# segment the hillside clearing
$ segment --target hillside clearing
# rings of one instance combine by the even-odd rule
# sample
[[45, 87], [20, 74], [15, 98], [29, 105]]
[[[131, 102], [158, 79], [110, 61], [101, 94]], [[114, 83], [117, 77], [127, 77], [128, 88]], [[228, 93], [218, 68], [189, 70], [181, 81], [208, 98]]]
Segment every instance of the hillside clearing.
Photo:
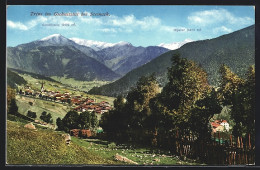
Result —
[[[28, 110], [35, 112], [36, 112], [37, 116], [36, 120], [37, 118], [38, 120], [44, 110], [45, 111], [48, 113], [51, 113], [54, 125], [55, 123], [56, 125], [56, 119], [59, 117], [63, 118], [70, 109], [70, 107], [63, 104], [53, 102], [49, 101], [46, 101], [42, 99], [37, 99], [35, 98], [18, 95], [16, 95], [16, 101], [19, 109], [18, 112], [24, 115], [27, 115]], [[31, 102], [34, 104], [32, 106], [28, 103]]]
[[83, 165], [92, 164], [115, 164], [119, 163], [111, 159], [105, 159], [94, 153], [84, 147], [78, 145], [73, 142], [69, 145], [66, 145], [62, 136], [58, 133], [51, 130], [44, 130], [39, 128], [36, 130], [32, 130], [24, 128], [24, 123], [17, 122], [7, 121], [7, 164], [17, 164], [22, 165], [24, 164], [29, 165], [52, 164], [85, 164]]

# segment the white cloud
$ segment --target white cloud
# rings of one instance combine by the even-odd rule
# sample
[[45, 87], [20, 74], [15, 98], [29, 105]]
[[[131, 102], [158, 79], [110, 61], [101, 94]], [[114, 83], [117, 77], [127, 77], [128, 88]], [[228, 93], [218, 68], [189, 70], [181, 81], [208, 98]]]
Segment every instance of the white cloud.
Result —
[[[84, 23], [94, 25], [102, 25], [103, 23], [102, 19], [98, 18], [90, 17], [78, 16], [79, 21], [80, 23]], [[76, 22], [78, 22], [77, 20]]]
[[145, 17], [141, 20], [137, 20], [136, 23], [136, 25], [141, 27], [142, 29], [146, 29], [145, 30], [154, 28], [160, 25], [161, 24], [161, 20], [160, 19], [153, 16], [147, 16], [149, 17]]
[[8, 20], [7, 21], [7, 26], [14, 29], [24, 30], [28, 30], [28, 27], [20, 22], [15, 22]]
[[214, 34], [219, 33], [228, 33], [232, 32], [232, 29], [228, 28], [224, 26], [220, 26], [222, 27], [218, 27], [213, 29], [213, 33], [216, 33]]
[[116, 33], [117, 32], [116, 29], [112, 28], [104, 28], [102, 29], [97, 29], [100, 30], [102, 32], [109, 32]]
[[[117, 16], [113, 15], [101, 17], [81, 16], [82, 15], [76, 16], [41, 16], [29, 21], [23, 23], [21, 22], [14, 22], [9, 20], [7, 24], [9, 28], [24, 30], [29, 30], [38, 26], [42, 26], [42, 24], [63, 24], [61, 23], [73, 24], [75, 23], [77, 27], [73, 27], [74, 31], [76, 29], [81, 30], [79, 29], [84, 29], [92, 32], [95, 31], [107, 33], [119, 33], [117, 32], [126, 33], [131, 33], [137, 31], [147, 31], [152, 30], [166, 32], [170, 33], [179, 32], [187, 32], [187, 28], [183, 27], [171, 26], [162, 24], [161, 19], [153, 16], [148, 16], [140, 18], [136, 18], [136, 16], [132, 14], [128, 15], [122, 16]], [[72, 27], [60, 26], [45, 26], [45, 29], [55, 29], [59, 30], [64, 29], [69, 29]], [[90, 13], [85, 11], [84, 13]]]
[[14, 22], [10, 20], [7, 20], [7, 26], [11, 28], [23, 30], [28, 30], [38, 25], [38, 24], [42, 24], [40, 23], [47, 21], [47, 18], [42, 16], [41, 16], [37, 17], [38, 18], [32, 20], [25, 23], [18, 22]]
[[137, 29], [148, 30], [157, 28], [161, 24], [161, 20], [160, 19], [153, 16], [149, 16], [141, 18], [142, 19], [137, 19], [132, 13], [131, 15], [123, 16], [124, 17], [113, 16], [113, 15], [111, 16], [103, 22], [104, 24], [105, 25], [119, 27], [119, 28], [123, 28], [129, 32], [129, 30], [133, 29], [133, 28]]
[[[129, 33], [134, 31], [132, 30], [149, 30], [154, 29], [160, 26], [161, 21], [160, 19], [153, 16], [149, 16], [138, 19], [132, 14], [120, 17], [112, 15], [108, 17], [102, 17], [80, 16], [82, 15], [76, 16], [43, 16], [37, 17], [37, 18], [24, 23], [20, 22], [14, 22], [10, 20], [7, 22], [7, 26], [14, 29], [27, 30], [29, 30], [39, 25], [46, 24], [59, 24], [66, 23], [71, 24], [75, 23], [79, 26], [83, 28], [87, 27], [93, 29], [104, 32], [125, 32]], [[46, 29], [62, 29], [67, 28], [69, 27], [46, 27]], [[85, 13], [89, 13], [86, 10]]]
[[134, 15], [129, 15], [127, 16], [123, 16], [122, 18], [115, 16], [111, 16], [113, 17], [109, 18], [107, 24], [110, 25], [118, 26], [120, 27], [130, 25], [135, 24], [136, 20]]
[[230, 24], [234, 24], [247, 25], [254, 23], [254, 21], [252, 18], [246, 17], [237, 17], [228, 11], [224, 9], [221, 9], [217, 10], [208, 10], [195, 12], [190, 15], [192, 16], [188, 16], [188, 20], [190, 24], [195, 25], [204, 26], [213, 24], [217, 24], [222, 22], [226, 22]]

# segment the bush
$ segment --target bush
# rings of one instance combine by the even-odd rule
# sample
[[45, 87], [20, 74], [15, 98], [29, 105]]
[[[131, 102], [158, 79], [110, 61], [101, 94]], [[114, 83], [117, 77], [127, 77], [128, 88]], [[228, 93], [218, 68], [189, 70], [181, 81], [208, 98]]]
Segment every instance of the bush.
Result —
[[33, 111], [28, 110], [27, 115], [28, 117], [35, 118], [37, 117], [36, 112], [31, 112]]
[[116, 148], [116, 144], [113, 142], [109, 144], [108, 143], [108, 148], [111, 149], [115, 149]]
[[52, 115], [49, 113], [48, 115], [47, 112], [43, 111], [40, 117], [40, 119], [47, 123], [53, 123]]

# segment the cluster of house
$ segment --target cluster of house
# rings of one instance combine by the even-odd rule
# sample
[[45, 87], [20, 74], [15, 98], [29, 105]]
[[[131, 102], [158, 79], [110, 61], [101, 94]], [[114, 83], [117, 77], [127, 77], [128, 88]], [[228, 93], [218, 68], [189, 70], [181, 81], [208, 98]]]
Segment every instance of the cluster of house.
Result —
[[92, 132], [88, 129], [73, 129], [71, 130], [70, 131], [70, 136], [80, 137], [84, 137], [87, 138], [92, 136]]
[[25, 86], [23, 90], [21, 89], [19, 93], [21, 94], [44, 99], [62, 103], [68, 103], [72, 105], [73, 110], [77, 111], [78, 112], [83, 112], [87, 111], [92, 112], [94, 111], [95, 113], [102, 114], [111, 110], [111, 106], [108, 102], [104, 101], [100, 102], [101, 103], [96, 103], [95, 99], [92, 99], [88, 97], [85, 98], [81, 96], [71, 96], [69, 92], [61, 93], [58, 91], [48, 91], [45, 89], [44, 88], [44, 84], [42, 81], [41, 86], [41, 91], [35, 91], [28, 86]]
[[229, 124], [226, 120], [222, 120], [222, 119], [220, 120], [216, 120], [213, 122], [211, 122], [212, 130], [213, 133], [220, 132], [229, 131], [230, 127], [229, 128]]
[[73, 98], [71, 101], [77, 105], [79, 105], [73, 109], [78, 112], [83, 112], [87, 111], [92, 112], [94, 111], [95, 113], [102, 114], [109, 111], [110, 109], [111, 111], [111, 106], [108, 102], [104, 101], [103, 101], [99, 103], [94, 103], [96, 102], [92, 99], [89, 99], [89, 98], [81, 100], [77, 98]]
[[69, 93], [70, 92], [61, 93], [58, 91], [49, 91], [45, 89], [44, 88], [44, 83], [42, 82], [41, 86], [41, 90], [39, 91], [32, 90], [30, 86], [25, 86], [24, 89], [20, 89], [19, 93], [25, 95], [33, 96], [33, 97], [46, 99], [47, 100], [51, 100], [59, 102], [66, 102], [70, 103], [71, 97]]

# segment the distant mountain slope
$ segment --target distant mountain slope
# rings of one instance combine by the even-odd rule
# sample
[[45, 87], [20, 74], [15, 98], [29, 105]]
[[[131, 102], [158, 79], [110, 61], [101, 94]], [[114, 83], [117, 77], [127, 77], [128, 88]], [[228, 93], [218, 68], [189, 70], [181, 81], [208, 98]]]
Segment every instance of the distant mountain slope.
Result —
[[22, 77], [18, 75], [18, 74], [14, 72], [9, 69], [7, 69], [7, 85], [8, 85], [12, 88], [16, 88], [17, 86], [18, 85], [27, 84], [26, 80]]
[[16, 47], [7, 47], [7, 67], [14, 68], [22, 70], [47, 76], [66, 76], [70, 78], [74, 78], [77, 80], [86, 80], [84, 81], [101, 80], [110, 81], [119, 78], [119, 75], [118, 75], [104, 65], [93, 58], [86, 55], [82, 52], [73, 46], [36, 46], [29, 48], [27, 43], [27, 45], [20, 45]]
[[80, 45], [69, 39], [65, 37], [60, 34], [54, 34], [52, 35], [51, 35], [41, 39], [42, 40], [38, 40], [28, 43], [22, 44], [17, 46], [18, 49], [29, 50], [33, 48], [39, 47], [42, 46], [72, 46], [76, 48], [88, 56], [96, 59], [97, 61], [99, 57], [98, 56], [94, 50], [92, 48], [81, 45]]
[[[44, 76], [39, 74], [29, 72], [17, 69], [9, 68], [6, 69], [9, 70], [13, 72], [20, 73], [18, 74], [23, 74], [23, 75], [25, 74], [29, 75], [34, 78], [37, 79], [47, 80], [47, 81], [59, 83], [59, 82], [49, 77]], [[7, 77], [8, 79], [8, 76]]]
[[126, 44], [118, 44], [112, 47], [106, 48], [99, 51], [97, 51], [97, 53], [100, 57], [101, 62], [108, 66], [110, 68], [117, 73], [121, 75], [124, 75], [130, 71], [148, 62], [162, 54], [170, 50], [162, 47], [153, 46], [145, 47], [136, 47], [129, 43], [124, 43]]
[[190, 40], [185, 40], [184, 42], [168, 44], [161, 44], [157, 46], [141, 47], [136, 47], [132, 45], [133, 44], [127, 42], [121, 41], [117, 43], [110, 43], [98, 41], [88, 40], [76, 38], [71, 38], [69, 39], [80, 45], [84, 46], [89, 47], [96, 51], [97, 56], [98, 54], [97, 60], [104, 64], [111, 69], [117, 73], [121, 75], [124, 75], [133, 69], [134, 69], [150, 61], [156, 57], [170, 50], [167, 48], [178, 48], [182, 45], [186, 43], [192, 41]]
[[150, 62], [138, 68], [133, 70], [120, 79], [110, 84], [105, 85], [98, 88], [94, 88], [88, 92], [90, 93], [111, 96], [116, 96], [120, 94], [126, 94], [132, 86], [134, 86], [139, 78], [144, 75], [148, 75], [154, 72], [161, 85], [164, 86], [167, 81], [167, 67], [171, 67], [171, 58], [174, 53], [180, 53], [181, 57], [187, 58], [192, 60], [198, 63], [205, 69], [209, 76], [209, 83], [213, 85], [218, 85], [218, 81], [219, 77], [218, 72], [220, 65], [224, 63], [230, 67], [232, 71], [243, 77], [249, 66], [255, 64], [255, 27], [254, 25], [235, 32], [212, 39], [208, 40], [199, 41], [188, 43], [184, 45], [180, 48], [176, 50], [170, 51], [154, 59]]
[[39, 47], [60, 46], [70, 46], [74, 47], [89, 57], [93, 58], [101, 63], [105, 65], [116, 73], [122, 76], [133, 69], [138, 67], [150, 61], [154, 58], [170, 50], [163, 47], [153, 46], [155, 47], [135, 47], [130, 43], [122, 41], [117, 43], [110, 43], [74, 38], [69, 39], [59, 34], [54, 34], [44, 38], [28, 43], [23, 44], [16, 46], [16, 48], [25, 52]]

